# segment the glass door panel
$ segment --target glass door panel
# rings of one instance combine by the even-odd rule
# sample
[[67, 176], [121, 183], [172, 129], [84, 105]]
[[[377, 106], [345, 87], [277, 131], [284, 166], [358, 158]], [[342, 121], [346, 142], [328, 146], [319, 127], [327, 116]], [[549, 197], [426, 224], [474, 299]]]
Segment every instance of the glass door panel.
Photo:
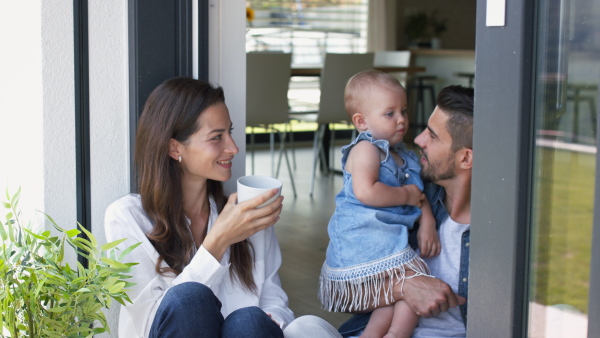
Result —
[[600, 77], [600, 5], [597, 0], [538, 0], [537, 51], [534, 106], [535, 146], [534, 150], [532, 222], [530, 258], [528, 337], [586, 337], [592, 236], [593, 211], [596, 164], [596, 118]]

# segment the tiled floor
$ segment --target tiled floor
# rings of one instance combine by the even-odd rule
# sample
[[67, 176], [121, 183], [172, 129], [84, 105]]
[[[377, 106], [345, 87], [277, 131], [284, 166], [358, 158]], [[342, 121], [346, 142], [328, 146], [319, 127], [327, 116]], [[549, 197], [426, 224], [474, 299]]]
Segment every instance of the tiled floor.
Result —
[[[284, 161], [281, 167], [279, 178], [283, 183], [284, 206], [280, 220], [275, 226], [283, 257], [283, 263], [279, 273], [284, 290], [288, 293], [290, 307], [297, 316], [309, 314], [320, 316], [336, 327], [345, 321], [351, 315], [340, 313], [334, 313], [323, 310], [317, 297], [319, 272], [325, 258], [325, 253], [328, 243], [327, 226], [329, 219], [335, 208], [334, 198], [342, 186], [342, 177], [338, 175], [325, 175], [317, 173], [314, 193], [312, 199], [309, 195], [312, 157], [312, 147], [296, 148], [296, 157], [297, 167], [293, 174], [297, 191], [297, 198], [293, 196], [290, 178]], [[258, 150], [255, 154], [255, 174], [271, 176], [271, 159], [269, 150]], [[246, 173], [251, 174], [250, 161], [250, 148], [247, 152]], [[336, 163], [339, 163], [339, 150], [336, 154]]]

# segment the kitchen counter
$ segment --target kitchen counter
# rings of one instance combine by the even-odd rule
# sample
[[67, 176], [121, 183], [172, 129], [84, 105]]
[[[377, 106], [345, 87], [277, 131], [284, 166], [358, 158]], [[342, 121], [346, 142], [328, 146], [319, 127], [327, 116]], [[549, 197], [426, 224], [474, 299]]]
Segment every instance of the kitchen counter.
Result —
[[470, 57], [474, 58], [475, 54], [475, 50], [451, 49], [411, 49], [411, 53], [416, 56], [433, 56], [456, 57]]

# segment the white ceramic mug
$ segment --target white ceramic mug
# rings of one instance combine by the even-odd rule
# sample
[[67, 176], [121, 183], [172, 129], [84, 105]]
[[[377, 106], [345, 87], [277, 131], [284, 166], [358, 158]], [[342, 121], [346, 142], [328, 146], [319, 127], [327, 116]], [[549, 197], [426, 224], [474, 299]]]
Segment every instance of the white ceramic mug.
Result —
[[272, 189], [278, 189], [278, 193], [264, 203], [258, 206], [257, 208], [261, 208], [273, 202], [281, 194], [282, 184], [279, 180], [271, 177], [256, 175], [251, 175], [238, 178], [237, 183], [238, 203], [248, 200], [263, 194]]

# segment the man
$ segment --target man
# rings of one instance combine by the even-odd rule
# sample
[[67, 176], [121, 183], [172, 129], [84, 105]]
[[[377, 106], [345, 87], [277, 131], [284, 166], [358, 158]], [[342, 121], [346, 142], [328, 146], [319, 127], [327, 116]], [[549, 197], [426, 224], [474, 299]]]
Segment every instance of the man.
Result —
[[[424, 179], [436, 183], [426, 185], [425, 193], [431, 205], [442, 245], [442, 253], [438, 256], [426, 260], [434, 277], [420, 276], [408, 279], [403, 283], [396, 284], [394, 288], [394, 299], [404, 299], [415, 313], [421, 316], [418, 326], [413, 333], [413, 337], [438, 337], [466, 335], [467, 296], [470, 229], [470, 198], [473, 155], [472, 144], [473, 106], [474, 89], [457, 86], [450, 86], [443, 89], [438, 95], [435, 109], [430, 118], [426, 130], [416, 137], [415, 142], [421, 149], [422, 175]], [[345, 337], [358, 336], [367, 323], [371, 313], [356, 314], [339, 328], [339, 332]], [[411, 236], [411, 245], [416, 246], [416, 226]], [[385, 305], [385, 301], [379, 301], [378, 307]]]

